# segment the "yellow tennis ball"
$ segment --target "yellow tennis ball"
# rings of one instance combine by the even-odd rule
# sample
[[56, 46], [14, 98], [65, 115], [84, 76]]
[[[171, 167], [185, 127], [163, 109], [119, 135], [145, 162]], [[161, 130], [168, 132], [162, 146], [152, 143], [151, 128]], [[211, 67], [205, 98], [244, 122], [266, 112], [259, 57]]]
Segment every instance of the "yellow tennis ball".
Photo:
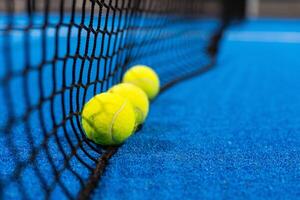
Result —
[[82, 113], [82, 125], [86, 135], [88, 138], [98, 144], [105, 145], [118, 145], [124, 142], [127, 138], [131, 136], [134, 131], [136, 122], [134, 110], [130, 102], [126, 99], [116, 94], [110, 93], [102, 93], [92, 98], [84, 107]]
[[148, 114], [149, 108], [149, 101], [147, 96], [143, 90], [136, 86], [132, 84], [128, 83], [122, 83], [112, 87], [109, 91], [109, 92], [120, 95], [121, 96], [129, 100], [133, 106], [135, 111], [136, 117], [136, 121], [137, 125], [138, 125], [142, 124], [145, 120]]
[[128, 70], [125, 74], [123, 78], [123, 82], [126, 83], [131, 83], [141, 88], [147, 95], [150, 100], [154, 99], [157, 95], [159, 92], [160, 87], [160, 83], [159, 78], [155, 71], [150, 68], [151, 67], [141, 65], [137, 65]]

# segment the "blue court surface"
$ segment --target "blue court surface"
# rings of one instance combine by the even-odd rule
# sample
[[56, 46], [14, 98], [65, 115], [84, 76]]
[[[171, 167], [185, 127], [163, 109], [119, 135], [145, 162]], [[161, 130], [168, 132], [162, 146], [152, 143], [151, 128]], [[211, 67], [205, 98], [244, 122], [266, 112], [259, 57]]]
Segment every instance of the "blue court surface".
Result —
[[[147, 122], [142, 131], [130, 139], [111, 160], [108, 168], [95, 194], [93, 199], [180, 199], [184, 198], [191, 199], [298, 199], [300, 194], [300, 62], [299, 58], [300, 46], [300, 20], [270, 20], [266, 19], [252, 21], [233, 26], [225, 33], [217, 63], [214, 69], [206, 74], [178, 85], [163, 93], [152, 105], [152, 109]], [[268, 32], [270, 38], [258, 37], [258, 32]], [[277, 32], [281, 32], [280, 37], [275, 36]]]
[[[298, 199], [300, 194], [300, 20], [260, 19], [233, 25], [225, 32], [216, 64], [212, 70], [204, 74], [181, 83], [163, 92], [151, 105], [151, 112], [143, 128], [126, 142], [111, 159], [93, 195], [93, 199], [273, 199]], [[14, 158], [20, 162], [29, 160], [34, 147], [38, 149], [35, 161], [25, 169], [20, 170], [22, 180], [11, 181], [5, 185], [5, 191], [1, 191], [5, 199], [18, 199], [23, 192], [30, 198], [43, 198], [45, 194], [44, 187], [49, 187], [50, 199], [62, 199], [75, 196], [88, 178], [91, 170], [88, 166], [95, 166], [98, 161], [87, 158], [87, 154], [96, 158], [102, 156], [100, 149], [98, 154], [91, 150], [100, 148], [85, 142], [78, 144], [78, 138], [82, 137], [78, 121], [63, 121], [64, 114], [80, 109], [77, 106], [94, 95], [94, 87], [83, 96], [80, 86], [74, 91], [67, 89], [63, 95], [59, 88], [71, 86], [78, 80], [97, 69], [96, 65], [81, 61], [74, 65], [73, 60], [67, 60], [66, 66], [82, 66], [84, 70], [80, 72], [64, 66], [63, 62], [57, 62], [54, 69], [51, 63], [43, 69], [40, 77], [36, 68], [26, 77], [31, 80], [28, 102], [24, 99], [24, 94], [20, 94], [12, 103], [19, 106], [12, 108], [17, 116], [23, 116], [28, 109], [27, 105], [36, 105], [41, 95], [46, 99], [42, 108], [43, 114], [34, 111], [26, 123], [21, 123], [13, 130], [9, 140], [5, 134], [0, 136], [0, 173], [2, 182], [10, 180], [14, 170], [21, 168]], [[188, 33], [189, 40], [176, 40], [180, 43], [187, 41], [188, 45], [199, 45], [192, 50], [199, 51], [199, 58], [207, 55], [201, 51], [208, 36], [217, 26], [216, 21], [196, 21], [188, 27], [195, 27], [195, 32]], [[62, 28], [58, 34], [55, 29], [49, 29], [42, 32], [34, 31], [28, 34], [36, 35], [36, 40], [30, 40], [30, 45], [35, 46], [35, 52], [30, 52], [30, 65], [38, 65], [43, 54], [41, 44], [42, 38], [46, 36], [65, 35], [66, 30]], [[12, 68], [15, 74], [25, 73], [19, 68], [25, 53], [23, 47], [14, 49], [17, 56], [13, 59]], [[54, 41], [48, 41], [49, 45], [46, 54], [51, 59], [55, 56], [64, 56], [67, 46], [60, 46], [57, 50], [50, 46]], [[6, 117], [10, 113], [4, 100], [0, 98], [0, 125], [7, 124]], [[22, 38], [27, 36], [17, 32], [13, 36], [12, 45], [25, 45]], [[27, 82], [20, 76], [11, 82], [11, 88], [19, 88]], [[72, 35], [79, 30], [71, 30], [70, 54], [75, 54], [76, 47]], [[82, 46], [77, 50], [83, 54], [87, 45], [86, 34], [82, 32]], [[157, 70], [163, 79], [162, 83], [167, 82], [171, 72]], [[201, 60], [191, 57], [191, 64], [206, 64], [208, 58]], [[145, 64], [159, 63], [157, 57], [150, 60], [144, 60]], [[177, 24], [170, 28], [185, 30], [186, 27]], [[62, 99], [72, 103], [66, 107], [61, 106]], [[58, 97], [48, 101], [53, 92], [57, 92]], [[78, 74], [74, 76], [61, 77], [62, 71], [66, 74]], [[42, 135], [46, 132], [57, 131], [55, 135]], [[4, 60], [5, 52], [0, 52], [0, 62]], [[5, 143], [12, 140], [15, 147], [10, 147]], [[89, 84], [91, 80], [83, 78], [82, 83]], [[75, 156], [73, 149], [81, 145]], [[173, 53], [164, 54], [173, 60]], [[6, 72], [0, 69], [0, 79]], [[109, 38], [118, 44], [117, 38]], [[78, 94], [69, 99], [72, 92]], [[113, 52], [104, 48], [108, 55]], [[102, 43], [96, 39], [88, 42], [92, 42]], [[21, 27], [23, 21], [17, 19]], [[115, 66], [116, 61], [112, 61], [111, 66]], [[36, 93], [41, 90], [40, 85], [44, 94]], [[59, 130], [51, 130], [56, 125]], [[67, 37], [58, 37], [67, 41]], [[180, 59], [175, 65], [181, 65]], [[0, 37], [1, 46], [4, 39]], [[46, 149], [44, 139], [47, 138]], [[200, 40], [194, 40], [201, 35]], [[107, 83], [106, 88], [113, 83]], [[91, 77], [95, 79], [103, 77]]]

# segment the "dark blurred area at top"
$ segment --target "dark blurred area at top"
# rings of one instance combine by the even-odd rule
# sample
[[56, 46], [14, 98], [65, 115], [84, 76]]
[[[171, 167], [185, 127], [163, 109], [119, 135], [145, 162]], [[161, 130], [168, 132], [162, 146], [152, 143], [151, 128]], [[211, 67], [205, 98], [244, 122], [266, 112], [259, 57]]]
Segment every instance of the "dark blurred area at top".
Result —
[[[219, 15], [220, 7], [220, 1], [218, 0], [165, 0], [151, 0], [153, 1], [145, 0], [139, 0], [135, 1], [125, 0], [0, 0], [0, 10], [6, 12], [9, 10], [11, 12], [23, 12], [27, 13], [36, 12], [45, 12], [45, 7], [50, 12], [61, 12], [61, 8], [63, 8], [63, 12], [70, 12], [74, 9], [76, 12], [81, 13], [83, 9], [88, 12], [91, 9], [88, 2], [92, 2], [98, 5], [103, 8], [102, 12], [106, 12], [109, 7], [113, 7], [117, 9], [121, 9], [128, 6], [125, 5], [134, 2], [139, 7], [146, 8], [153, 11], [158, 10], [164, 10], [164, 13], [176, 14], [193, 15], [198, 14], [202, 15], [211, 16]], [[182, 4], [182, 9], [181, 11], [177, 5]], [[188, 7], [190, 9], [185, 9]]]
[[230, 22], [232, 20], [242, 20], [246, 18], [246, 0], [222, 0], [223, 8], [222, 17], [225, 23], [226, 24]]
[[223, 18], [227, 21], [230, 19], [243, 19], [246, 17], [279, 17], [288, 18], [286, 17], [299, 18], [300, 16], [300, 0], [222, 0], [223, 8]]
[[[292, 18], [300, 17], [300, 0], [213, 0], [194, 1], [180, 0], [180, 2], [190, 7], [190, 12], [184, 11], [186, 13], [177, 13], [180, 14], [192, 14], [201, 13], [201, 15], [214, 16], [220, 14], [220, 1], [223, 3], [223, 19], [228, 20], [233, 18], [242, 19], [247, 16], [252, 17], [252, 16], [256, 17], [260, 16], [265, 17], [294, 17]], [[71, 11], [75, 1], [75, 9], [77, 12], [81, 12], [84, 6], [84, 0], [15, 0], [0, 0], [0, 11], [8, 12], [8, 6], [12, 12], [43, 12], [47, 4], [50, 12], [60, 12], [61, 5], [63, 2], [63, 11], [66, 12]], [[169, 4], [164, 8], [173, 9], [170, 5], [174, 2], [178, 2], [178, 0], [154, 0], [150, 2], [152, 6], [158, 5], [162, 9], [161, 4]], [[88, 0], [95, 2], [110, 5], [120, 4], [118, 0]], [[87, 11], [89, 10], [86, 6], [84, 9]], [[121, 2], [125, 2], [130, 0], [124, 0]], [[167, 11], [172, 12], [172, 10], [165, 10]], [[140, 1], [142, 4], [144, 1]], [[178, 7], [176, 11], [178, 12]]]

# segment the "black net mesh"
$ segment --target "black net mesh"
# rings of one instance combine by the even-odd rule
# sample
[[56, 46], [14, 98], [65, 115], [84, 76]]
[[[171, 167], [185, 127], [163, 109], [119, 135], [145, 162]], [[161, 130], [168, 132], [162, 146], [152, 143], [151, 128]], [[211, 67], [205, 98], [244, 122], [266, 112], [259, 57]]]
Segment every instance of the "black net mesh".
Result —
[[153, 67], [158, 73], [164, 86], [202, 68], [212, 62], [206, 50], [211, 37], [220, 23], [213, 16], [218, 13], [218, 4], [211, 1], [189, 0], [28, 0], [1, 0], [0, 5], [0, 115], [0, 185], [2, 198], [7, 199], [26, 198], [30, 199], [55, 197], [76, 198], [80, 192], [95, 183], [91, 180], [104, 155], [108, 150], [100, 147], [87, 140], [81, 127], [80, 113], [84, 104], [94, 95], [104, 91], [120, 81], [125, 70], [135, 64], [144, 64]]

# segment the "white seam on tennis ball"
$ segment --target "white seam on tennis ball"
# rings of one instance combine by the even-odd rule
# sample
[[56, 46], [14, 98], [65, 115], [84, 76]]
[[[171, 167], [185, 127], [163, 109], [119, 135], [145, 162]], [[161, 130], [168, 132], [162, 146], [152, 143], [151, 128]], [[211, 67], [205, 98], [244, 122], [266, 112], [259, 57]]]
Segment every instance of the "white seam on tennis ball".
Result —
[[109, 132], [111, 136], [112, 141], [114, 141], [113, 133], [112, 132], [113, 126], [117, 118], [120, 113], [125, 107], [127, 103], [127, 101], [125, 101], [121, 107], [114, 115], [111, 123], [109, 128]]

